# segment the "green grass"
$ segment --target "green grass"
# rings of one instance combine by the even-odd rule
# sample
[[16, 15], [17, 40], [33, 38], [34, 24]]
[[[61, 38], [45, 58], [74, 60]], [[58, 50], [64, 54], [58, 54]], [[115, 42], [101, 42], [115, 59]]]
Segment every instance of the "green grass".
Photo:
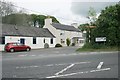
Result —
[[99, 51], [97, 52], [104, 51], [118, 51], [118, 47], [114, 46], [110, 47], [112, 46], [99, 45], [100, 44], [94, 45], [90, 44], [86, 44], [81, 48], [79, 48], [75, 51], [82, 52], [94, 52]]
[[110, 48], [98, 49], [86, 48], [79, 48], [75, 51], [82, 52], [96, 52], [99, 51], [97, 52], [104, 51], [118, 51], [118, 48], [116, 47], [117, 48], [113, 47], [115, 48]]

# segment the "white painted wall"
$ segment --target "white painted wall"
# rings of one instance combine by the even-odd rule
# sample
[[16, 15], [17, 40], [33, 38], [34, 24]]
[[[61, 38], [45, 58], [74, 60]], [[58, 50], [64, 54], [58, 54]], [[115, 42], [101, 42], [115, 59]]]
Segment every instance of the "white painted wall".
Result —
[[54, 36], [58, 36], [57, 31], [56, 33], [56, 28], [55, 28], [51, 25], [52, 23], [52, 19], [48, 18], [46, 19], [45, 20], [45, 24], [43, 28], [47, 28]]
[[[82, 33], [81, 32], [69, 31], [62, 30], [58, 30], [56, 31], [58, 35], [56, 37], [56, 43], [60, 43], [61, 45], [61, 39], [63, 39], [65, 42], [65, 44], [62, 44], [64, 46], [66, 46], [66, 39], [69, 38], [71, 41], [72, 44], [72, 38], [75, 37], [82, 37]], [[64, 34], [62, 35], [59, 34], [62, 32], [64, 32]], [[53, 35], [54, 35], [54, 34], [53, 33]]]
[[0, 51], [4, 51], [4, 47], [5, 45], [0, 44]]
[[[27, 45], [31, 47], [33, 49], [44, 48], [44, 45], [46, 43], [50, 44], [49, 45], [49, 47], [55, 47], [56, 42], [56, 38], [53, 38], [53, 44], [50, 43], [51, 38], [47, 37], [36, 37], [36, 44], [33, 44], [33, 37], [29, 37], [15, 36], [5, 36], [5, 44], [8, 43], [12, 42], [16, 42], [20, 43], [20, 38], [24, 38], [25, 40], [25, 45]], [[4, 50], [4, 45], [0, 45], [0, 51], [3, 50]], [[45, 39], [45, 43], [44, 43], [44, 39]]]

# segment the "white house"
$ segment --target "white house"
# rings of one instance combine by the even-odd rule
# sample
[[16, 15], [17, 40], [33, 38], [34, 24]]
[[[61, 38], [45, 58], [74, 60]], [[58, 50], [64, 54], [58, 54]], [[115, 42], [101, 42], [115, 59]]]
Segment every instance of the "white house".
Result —
[[56, 39], [54, 35], [47, 29], [45, 28], [31, 27], [19, 26], [6, 24], [2, 24], [4, 25], [0, 26], [1, 27], [0, 34], [0, 51], [3, 50], [5, 44], [11, 42], [16, 42], [25, 44], [29, 46], [33, 49], [41, 48], [45, 48], [46, 46], [44, 45], [48, 44], [50, 48], [51, 47], [55, 47], [56, 43]]
[[63, 44], [61, 45], [66, 46], [66, 40], [68, 37], [71, 41], [71, 43], [75, 43], [77, 47], [78, 46], [83, 46], [85, 41], [85, 39], [84, 39], [81, 31], [73, 26], [69, 25], [65, 25], [57, 23], [53, 23], [51, 18], [47, 18], [46, 20], [45, 18], [45, 24], [43, 28], [47, 28], [56, 38], [56, 43]]

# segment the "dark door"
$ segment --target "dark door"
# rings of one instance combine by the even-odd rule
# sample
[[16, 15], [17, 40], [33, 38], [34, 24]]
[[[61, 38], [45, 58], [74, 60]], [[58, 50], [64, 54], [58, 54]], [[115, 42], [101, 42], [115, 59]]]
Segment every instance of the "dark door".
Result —
[[25, 39], [23, 38], [21, 38], [20, 41], [21, 44], [25, 44]]

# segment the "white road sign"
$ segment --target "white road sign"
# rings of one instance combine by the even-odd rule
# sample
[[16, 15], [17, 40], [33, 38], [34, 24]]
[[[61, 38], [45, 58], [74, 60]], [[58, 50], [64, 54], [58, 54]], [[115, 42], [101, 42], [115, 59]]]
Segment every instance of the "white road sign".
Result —
[[106, 37], [98, 37], [94, 40], [97, 42], [105, 42], [106, 41]]

